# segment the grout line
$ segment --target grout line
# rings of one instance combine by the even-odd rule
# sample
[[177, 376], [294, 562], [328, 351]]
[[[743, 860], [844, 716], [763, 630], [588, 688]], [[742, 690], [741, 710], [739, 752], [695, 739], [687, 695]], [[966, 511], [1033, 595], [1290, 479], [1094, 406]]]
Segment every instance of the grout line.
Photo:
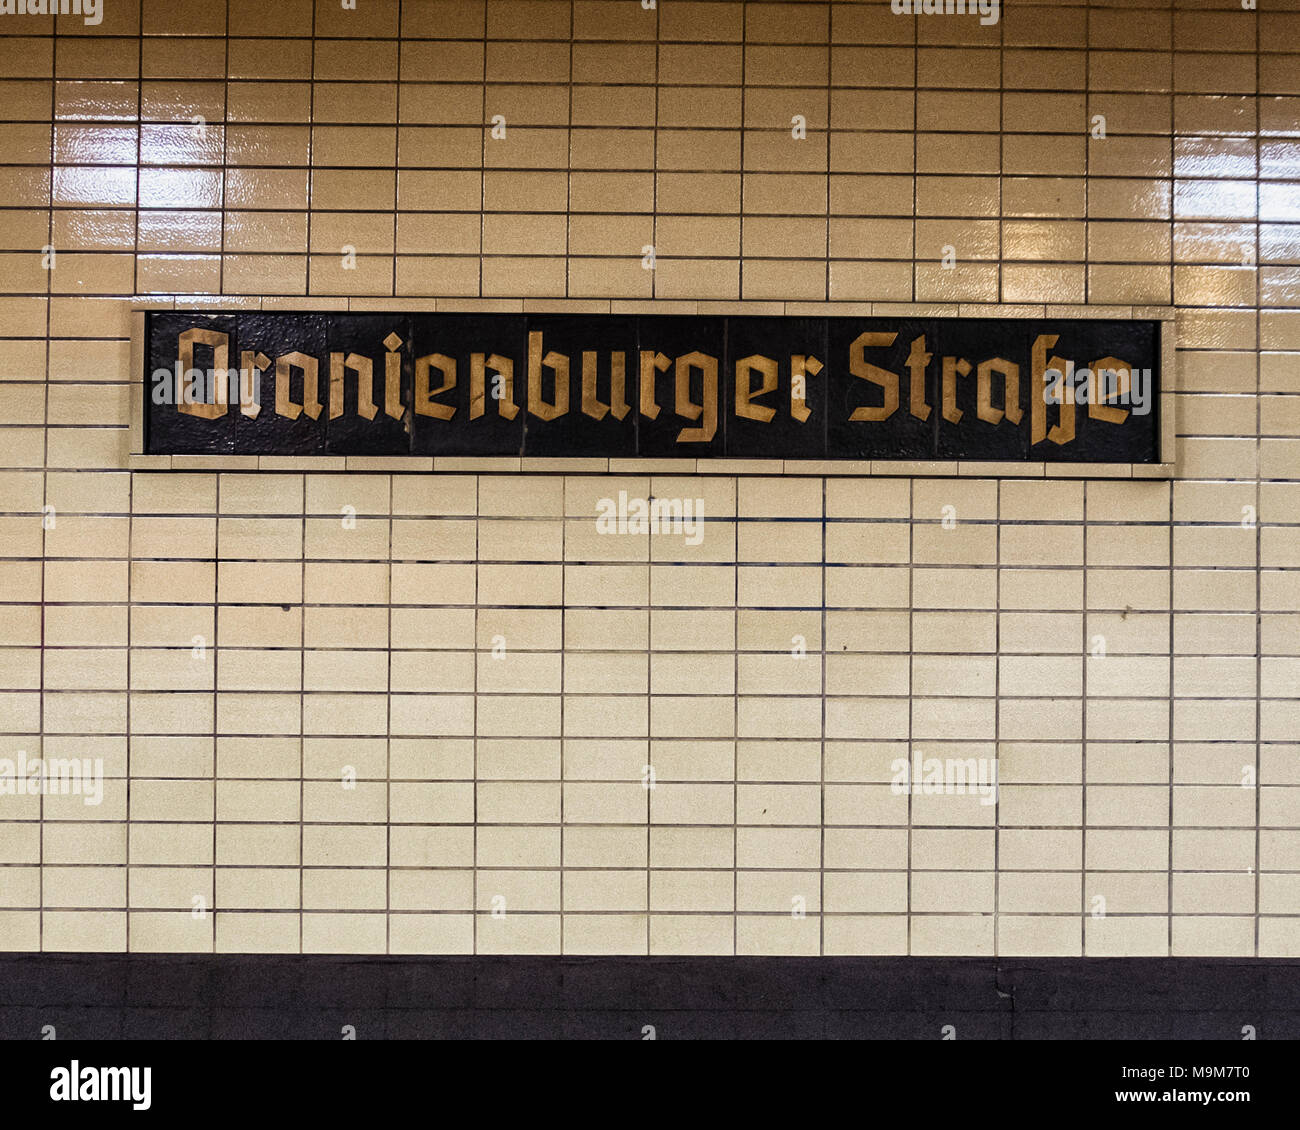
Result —
[[300, 954], [305, 952], [305, 863], [305, 788], [307, 779], [305, 757], [305, 733], [306, 681], [305, 668], [306, 646], [306, 571], [307, 549], [306, 543], [308, 506], [307, 491], [308, 476], [303, 475], [301, 489], [300, 546], [299, 639], [299, 684], [298, 751], [299, 755], [298, 864], [299, 881], [298, 888], [298, 915], [299, 921], [298, 950]]
[[732, 547], [733, 566], [732, 679], [731, 785], [732, 847], [731, 864], [733, 884], [731, 913], [732, 921], [732, 956], [740, 955], [739, 936], [739, 896], [740, 850], [738, 815], [740, 766], [739, 761], [739, 701], [740, 671], [739, 667], [740, 621], [740, 524], [742, 504], [739, 480], [732, 480], [736, 519]]
[[[1262, 744], [1263, 736], [1262, 719], [1264, 688], [1262, 575], [1263, 500], [1261, 480], [1263, 470], [1261, 437], [1263, 433], [1262, 408], [1262, 307], [1263, 303], [1262, 264], [1262, 119], [1261, 29], [1259, 13], [1255, 11], [1255, 95], [1253, 99], [1255, 115], [1255, 194], [1254, 255], [1255, 290], [1254, 295], [1254, 353], [1256, 384], [1255, 441], [1255, 584], [1256, 612], [1255, 623], [1256, 667], [1254, 828], [1255, 838], [1254, 871], [1254, 957], [1261, 957], [1261, 937], [1262, 799], [1263, 777]], [[1176, 563], [1171, 556], [1171, 567]]]
[[993, 665], [994, 687], [993, 716], [994, 725], [993, 752], [996, 786], [993, 809], [993, 955], [995, 959], [1001, 956], [1001, 889], [1002, 881], [1000, 869], [1001, 811], [1003, 779], [1001, 772], [1002, 744], [1001, 733], [1002, 693], [1001, 678], [1002, 656], [1002, 610], [1001, 593], [1002, 571], [1002, 484], [994, 484], [994, 501], [996, 524], [994, 530], [994, 658]]
[[906, 910], [906, 944], [904, 953], [910, 957], [915, 955], [913, 940], [913, 801], [915, 785], [913, 768], [916, 762], [913, 738], [913, 717], [912, 694], [914, 690], [916, 657], [915, 642], [915, 622], [916, 618], [915, 599], [915, 480], [908, 480], [908, 551], [907, 566], [908, 588], [908, 632], [907, 661], [908, 680], [906, 757], [908, 767], [907, 784]]
[[823, 138], [825, 179], [824, 194], [826, 209], [824, 234], [825, 242], [824, 252], [826, 257], [823, 293], [826, 301], [830, 301], [832, 297], [831, 258], [831, 189], [833, 172], [831, 151], [832, 129], [832, 119], [831, 92], [833, 88], [833, 77], [834, 9], [833, 4], [828, 2], [825, 7], [825, 15], [827, 30], [826, 64], [827, 86], [823, 107], [824, 119], [824, 134]]
[[[919, 177], [919, 136], [920, 132], [919, 109], [919, 76], [920, 40], [918, 23], [913, 18], [912, 39], [912, 75], [913, 79], [912, 102], [912, 143], [911, 228], [910, 301], [918, 302], [917, 274], [919, 263], [919, 256], [917, 243], [918, 229]], [[910, 924], [909, 920], [909, 954], [910, 950]], [[909, 911], [910, 907], [910, 882], [909, 878]], [[909, 860], [910, 856], [910, 834], [909, 830]], [[909, 815], [911, 805], [909, 791]]]
[[[221, 536], [221, 486], [224, 475], [216, 474], [214, 480], [213, 546], [214, 550], [213, 573], [212, 636], [211, 645], [212, 669], [212, 714], [211, 777], [212, 853], [210, 898], [212, 918], [211, 952], [217, 953], [217, 886], [219, 851], [217, 808], [219, 788], [219, 724], [216, 710], [221, 691], [220, 674], [220, 625], [221, 593], [220, 580], [222, 553]], [[130, 668], [130, 651], [128, 647], [128, 672]], [[128, 677], [128, 694], [131, 689]], [[134, 562], [128, 567], [134, 569]]]
[[1080, 833], [1079, 837], [1080, 857], [1080, 956], [1087, 956], [1089, 952], [1088, 923], [1089, 919], [1088, 886], [1088, 843], [1090, 831], [1088, 820], [1088, 791], [1090, 784], [1087, 765], [1088, 741], [1087, 718], [1089, 702], [1089, 664], [1092, 657], [1091, 608], [1089, 601], [1088, 528], [1088, 484], [1086, 480], [1081, 484], [1080, 500], [1081, 510], [1081, 557], [1082, 605], [1081, 611], [1082, 645], [1080, 722]]
[[479, 738], [479, 667], [481, 659], [480, 621], [481, 575], [481, 540], [480, 535], [482, 518], [481, 491], [482, 476], [474, 476], [474, 525], [475, 547], [473, 630], [474, 661], [473, 666], [472, 733], [473, 779], [472, 874], [473, 896], [470, 919], [472, 953], [479, 954], [478, 936], [480, 923], [479, 882], [480, 869], [479, 856], [479, 793], [481, 779], [478, 768]]
[[[483, 4], [483, 20], [481, 98], [480, 125], [481, 135], [480, 158], [480, 204], [478, 250], [478, 276], [477, 295], [481, 298], [484, 294], [484, 257], [483, 253], [486, 239], [486, 217], [488, 213], [486, 191], [487, 167], [487, 153], [490, 140], [487, 112], [487, 59], [488, 31], [487, 27], [488, 13], [487, 5]], [[474, 912], [477, 917], [477, 904]]]
[[[51, 343], [54, 291], [54, 270], [58, 268], [56, 257], [46, 271], [45, 300], [44, 387], [42, 391], [42, 411], [43, 423], [41, 476], [42, 486], [39, 644], [39, 671], [38, 734], [39, 756], [45, 757], [46, 718], [47, 594], [47, 568], [45, 563], [48, 551], [47, 514], [56, 514], [43, 508], [51, 505], [49, 489], [49, 390], [53, 361]], [[49, 213], [47, 221], [48, 245], [56, 254], [54, 228], [54, 179], [56, 154], [57, 84], [55, 80], [58, 40], [58, 20], [52, 28], [50, 76], [50, 124], [48, 186]], [[45, 849], [46, 827], [45, 796], [42, 792], [37, 798], [38, 912], [38, 951], [45, 952]], [[129, 777], [129, 742], [128, 738], [127, 771]], [[127, 812], [129, 816], [129, 783], [127, 793]]]
[[393, 827], [392, 718], [394, 699], [392, 680], [393, 662], [393, 546], [394, 477], [388, 476], [388, 497], [386, 587], [387, 610], [386, 619], [386, 712], [387, 734], [385, 742], [385, 868], [386, 872], [385, 881], [386, 926], [385, 953], [392, 955], [392, 880], [393, 872], [392, 831]]
[[828, 482], [824, 477], [821, 484], [822, 519], [820, 532], [821, 546], [820, 579], [821, 587], [820, 630], [820, 741], [819, 745], [820, 813], [819, 845], [820, 849], [819, 927], [819, 956], [826, 956], [825, 922], [827, 913], [826, 898], [826, 763], [828, 682], [827, 677], [828, 660], [827, 621], [827, 523], [829, 515]]
[[391, 215], [392, 277], [392, 297], [398, 297], [398, 254], [400, 250], [398, 220], [400, 213], [400, 172], [402, 168], [402, 138], [403, 134], [402, 97], [404, 86], [402, 78], [402, 48], [404, 43], [403, 26], [404, 19], [403, 0], [397, 0], [396, 79], [394, 126], [393, 210]]
[[[314, 212], [314, 191], [317, 167], [315, 146], [316, 136], [315, 102], [316, 78], [316, 24], [317, 4], [312, 4], [310, 62], [310, 77], [307, 81], [309, 101], [307, 131], [306, 178], [306, 230], [305, 267], [303, 297], [312, 296], [312, 285], [311, 270], [313, 253], [312, 244], [312, 220]], [[226, 114], [229, 119], [229, 94], [227, 94]], [[227, 21], [229, 18], [229, 0], [227, 0]]]

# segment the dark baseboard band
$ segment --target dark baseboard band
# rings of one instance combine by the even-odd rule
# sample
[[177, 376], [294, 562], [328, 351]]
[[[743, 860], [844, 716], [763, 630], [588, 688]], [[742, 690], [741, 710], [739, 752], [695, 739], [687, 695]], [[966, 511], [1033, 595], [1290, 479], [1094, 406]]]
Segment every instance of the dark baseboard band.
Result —
[[699, 1039], [798, 1038], [1043, 1040], [1064, 1039], [1164, 1039], [1223, 1040], [1300, 1038], [1300, 960], [1169, 958], [1097, 959], [858, 957], [850, 958], [240, 955], [0, 953], [0, 1039], [341, 1039], [349, 1026], [364, 1039]]

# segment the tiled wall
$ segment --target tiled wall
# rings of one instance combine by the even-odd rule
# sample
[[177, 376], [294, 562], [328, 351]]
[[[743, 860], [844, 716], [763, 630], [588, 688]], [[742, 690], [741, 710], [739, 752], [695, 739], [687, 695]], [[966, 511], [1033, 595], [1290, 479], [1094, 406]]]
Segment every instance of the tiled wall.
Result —
[[[15, 950], [1300, 955], [1300, 16], [1292, 0], [1006, 0], [1000, 18], [893, 14], [888, 3], [664, 0], [366, 0], [102, 0], [102, 20], [0, 13], [0, 758], [88, 758], [105, 772], [101, 805], [76, 795], [0, 795], [0, 947]], [[692, 476], [651, 465], [608, 476], [346, 472], [128, 469], [131, 296], [183, 304], [458, 308], [774, 310], [786, 303], [1071, 304], [1178, 307], [1178, 466], [1174, 481]], [[596, 534], [595, 501], [625, 491], [705, 500], [705, 537]], [[997, 758], [998, 799], [892, 791], [892, 761]]]

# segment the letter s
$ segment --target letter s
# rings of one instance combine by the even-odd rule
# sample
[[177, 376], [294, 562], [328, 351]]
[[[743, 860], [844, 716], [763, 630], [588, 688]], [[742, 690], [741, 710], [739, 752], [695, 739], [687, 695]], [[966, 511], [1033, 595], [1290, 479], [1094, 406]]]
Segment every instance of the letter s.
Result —
[[850, 417], [851, 421], [884, 421], [897, 410], [899, 402], [899, 378], [897, 373], [866, 363], [865, 352], [867, 348], [884, 348], [892, 345], [897, 337], [897, 333], [880, 333], [864, 332], [855, 339], [850, 347], [850, 370], [853, 375], [877, 385], [883, 390], [884, 396], [882, 406], [860, 406], [853, 411]]

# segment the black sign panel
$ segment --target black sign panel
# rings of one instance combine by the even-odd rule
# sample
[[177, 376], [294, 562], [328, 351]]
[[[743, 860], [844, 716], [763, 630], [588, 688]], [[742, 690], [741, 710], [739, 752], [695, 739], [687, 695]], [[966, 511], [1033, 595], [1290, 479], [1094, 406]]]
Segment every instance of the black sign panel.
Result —
[[1153, 463], [1159, 461], [1160, 322], [1154, 321], [731, 316], [152, 312], [145, 319], [147, 454], [323, 454], [864, 460], [869, 459]]

